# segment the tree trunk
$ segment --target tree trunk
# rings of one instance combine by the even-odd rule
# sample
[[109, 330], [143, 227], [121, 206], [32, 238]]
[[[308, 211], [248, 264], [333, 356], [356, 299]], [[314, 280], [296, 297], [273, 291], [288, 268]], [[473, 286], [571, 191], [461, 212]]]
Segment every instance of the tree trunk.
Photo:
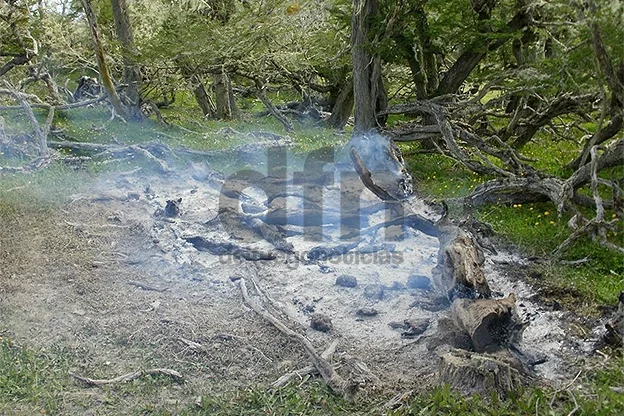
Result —
[[[483, 45], [478, 44], [469, 46], [459, 57], [447, 72], [439, 84], [434, 96], [456, 93], [464, 82], [483, 58], [486, 56], [487, 52], [492, 52], [502, 46], [510, 40], [512, 36], [497, 37]], [[526, 27], [530, 19], [525, 10], [520, 10], [507, 25], [506, 33], [496, 33], [500, 35], [509, 34]]]
[[355, 104], [354, 115], [355, 119], [354, 134], [367, 132], [376, 129], [378, 124], [376, 115], [378, 104], [379, 88], [381, 84], [381, 61], [379, 55], [373, 55], [369, 49], [370, 16], [374, 15], [377, 11], [377, 0], [354, 0], [353, 5], [351, 41], [353, 64], [354, 98]]
[[111, 78], [108, 66], [105, 59], [105, 55], [97, 22], [91, 4], [91, 0], [81, 0], [88, 22], [94, 46], [98, 68], [103, 85], [109, 99], [115, 111], [122, 117], [127, 117], [127, 112], [116, 91]]
[[519, 391], [530, 382], [530, 377], [524, 372], [520, 363], [508, 354], [486, 355], [460, 350], [452, 350], [441, 357], [438, 380], [440, 385], [446, 385], [466, 396], [478, 394], [484, 397], [490, 397], [494, 394], [501, 400], [506, 399], [509, 395]]
[[475, 240], [469, 233], [453, 226], [450, 231], [444, 232], [440, 238], [440, 247], [438, 255], [438, 263], [433, 272], [433, 282], [438, 289], [452, 301], [456, 297], [469, 298], [483, 297], [487, 298], [491, 297], [491, 292], [483, 271], [484, 256]]
[[354, 95], [353, 80], [352, 78], [348, 78], [343, 85], [332, 108], [331, 116], [327, 121], [328, 126], [337, 129], [344, 129], [345, 126], [353, 110], [354, 102]]
[[140, 107], [141, 103], [140, 91], [141, 85], [141, 75], [139, 66], [136, 63], [136, 57], [138, 52], [135, 45], [133, 32], [128, 13], [128, 8], [126, 0], [111, 0], [115, 28], [118, 39], [122, 47], [123, 71], [122, 79], [123, 83], [127, 85], [125, 92], [126, 103], [128, 115], [131, 119], [139, 120], [143, 118]]
[[204, 85], [200, 79], [195, 75], [191, 75], [191, 81], [195, 87], [193, 89], [193, 93], [196, 101], [202, 111], [203, 117], [214, 118], [216, 115], [216, 107], [211, 97], [206, 90]]
[[238, 112], [234, 99], [230, 79], [228, 75], [224, 72], [215, 75], [215, 79], [214, 86], [216, 102], [216, 117], [219, 119], [231, 119], [236, 117]]
[[179, 58], [175, 60], [177, 65], [178, 65], [182, 75], [185, 78], [192, 89], [196, 101], [201, 110], [204, 117], [215, 118], [216, 114], [216, 107], [212, 98], [206, 89], [204, 84], [189, 61], [190, 60]]

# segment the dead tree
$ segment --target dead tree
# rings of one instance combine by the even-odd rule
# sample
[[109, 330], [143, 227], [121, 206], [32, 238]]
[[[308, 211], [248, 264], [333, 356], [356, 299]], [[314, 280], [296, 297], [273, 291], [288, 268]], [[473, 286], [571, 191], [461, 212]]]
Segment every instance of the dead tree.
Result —
[[83, 7], [88, 23], [94, 47], [98, 68], [103, 85], [109, 100], [117, 114], [123, 118], [128, 116], [126, 109], [117, 92], [113, 83], [107, 63], [106, 64], [105, 54], [97, 21], [91, 5], [91, 0], [82, 0]]
[[113, 18], [118, 39], [122, 47], [123, 74], [122, 75], [123, 84], [125, 84], [124, 98], [126, 102], [126, 111], [129, 118], [137, 120], [144, 118], [141, 111], [141, 98], [140, 94], [141, 88], [141, 76], [140, 69], [136, 62], [136, 57], [138, 53], [134, 40], [134, 36], [132, 26], [129, 19], [128, 6], [126, 0], [111, 0], [111, 4], [113, 13]]
[[380, 56], [369, 51], [371, 19], [378, 10], [377, 0], [354, 0], [353, 5], [351, 46], [353, 62], [353, 79], [355, 108], [354, 113], [355, 120], [354, 133], [364, 133], [377, 128], [378, 124], [378, 113], [385, 109], [384, 100], [385, 92], [381, 76], [381, 61]]
[[219, 73], [215, 74], [214, 91], [215, 91], [216, 113], [215, 111], [216, 118], [221, 119], [230, 120], [228, 119], [239, 118], [238, 109], [233, 93], [230, 78], [223, 68]]

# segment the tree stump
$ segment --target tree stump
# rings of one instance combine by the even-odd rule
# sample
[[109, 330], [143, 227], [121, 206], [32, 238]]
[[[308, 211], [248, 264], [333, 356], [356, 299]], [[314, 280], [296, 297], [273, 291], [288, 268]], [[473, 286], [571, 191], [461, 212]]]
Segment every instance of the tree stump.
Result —
[[502, 400], [506, 399], [510, 393], [518, 390], [528, 383], [530, 379], [524, 372], [521, 365], [512, 357], [507, 354], [491, 355], [453, 349], [441, 357], [438, 378], [440, 384], [445, 384], [464, 395], [478, 394], [489, 397], [494, 393]]
[[440, 248], [438, 256], [438, 263], [433, 272], [434, 283], [451, 301], [456, 298], [491, 298], [491, 292], [483, 271], [484, 256], [473, 237], [467, 232], [458, 227], [454, 226], [440, 236]]
[[454, 325], [469, 336], [476, 352], [492, 352], [516, 343], [520, 340], [523, 331], [528, 324], [521, 322], [515, 310], [516, 299], [514, 294], [510, 294], [506, 299], [480, 299], [476, 300], [462, 299], [456, 299], [451, 306], [451, 315]]

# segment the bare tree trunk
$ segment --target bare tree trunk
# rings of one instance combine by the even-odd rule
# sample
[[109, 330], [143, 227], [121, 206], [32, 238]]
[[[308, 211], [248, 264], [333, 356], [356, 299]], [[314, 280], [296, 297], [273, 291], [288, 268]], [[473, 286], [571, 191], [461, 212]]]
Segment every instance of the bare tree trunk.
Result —
[[351, 41], [353, 64], [354, 96], [355, 105], [354, 114], [355, 119], [354, 134], [366, 132], [377, 128], [377, 114], [378, 89], [380, 85], [381, 63], [380, 56], [372, 54], [369, 50], [370, 17], [377, 12], [377, 0], [354, 0], [353, 5]]
[[236, 102], [232, 85], [231, 79], [232, 78], [228, 77], [227, 87], [231, 113], [233, 119], [238, 119], [240, 116], [240, 111], [236, 103]]
[[327, 121], [327, 125], [336, 129], [343, 129], [345, 126], [353, 110], [354, 102], [354, 96], [353, 79], [349, 77], [345, 82], [340, 91], [332, 108], [332, 112], [330, 117]]
[[139, 120], [143, 118], [140, 107], [141, 103], [140, 91], [141, 85], [141, 78], [140, 69], [136, 62], [137, 51], [134, 40], [133, 30], [129, 19], [128, 10], [128, 6], [126, 0], [111, 0], [115, 28], [118, 39], [122, 46], [123, 68], [123, 83], [127, 85], [125, 93], [126, 103], [128, 115], [131, 119]]
[[103, 86], [114, 109], [120, 116], [127, 117], [127, 112], [117, 93], [113, 84], [105, 57], [103, 46], [100, 38], [100, 34], [95, 15], [91, 5], [91, 0], [81, 0], [90, 29], [95, 51], [99, 71]]
[[234, 100], [230, 78], [224, 71], [215, 75], [215, 81], [214, 85], [216, 102], [216, 117], [219, 119], [231, 119], [237, 116], [238, 110]]
[[211, 96], [207, 92], [203, 83], [198, 76], [194, 75], [191, 78], [191, 80], [195, 86], [193, 89], [193, 93], [197, 103], [201, 109], [204, 117], [214, 118], [216, 113], [216, 108]]
[[203, 117], [215, 118], [216, 114], [216, 107], [214, 102], [201, 79], [197, 74], [191, 63], [187, 59], [177, 58], [176, 62], [180, 69], [182, 75], [187, 81], [192, 89], [196, 101], [202, 111]]

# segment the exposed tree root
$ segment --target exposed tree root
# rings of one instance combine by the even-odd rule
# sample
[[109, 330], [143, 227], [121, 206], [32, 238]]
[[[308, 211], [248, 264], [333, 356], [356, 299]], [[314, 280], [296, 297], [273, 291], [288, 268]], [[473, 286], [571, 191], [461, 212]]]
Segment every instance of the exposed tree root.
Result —
[[184, 378], [180, 373], [174, 370], [161, 368], [153, 368], [155, 369], [140, 370], [110, 379], [93, 379], [81, 376], [71, 372], [70, 371], [69, 375], [87, 385], [101, 387], [105, 385], [109, 385], [119, 383], [126, 383], [140, 378], [146, 376], [151, 376], [164, 375], [172, 378], [177, 382], [183, 382]]

